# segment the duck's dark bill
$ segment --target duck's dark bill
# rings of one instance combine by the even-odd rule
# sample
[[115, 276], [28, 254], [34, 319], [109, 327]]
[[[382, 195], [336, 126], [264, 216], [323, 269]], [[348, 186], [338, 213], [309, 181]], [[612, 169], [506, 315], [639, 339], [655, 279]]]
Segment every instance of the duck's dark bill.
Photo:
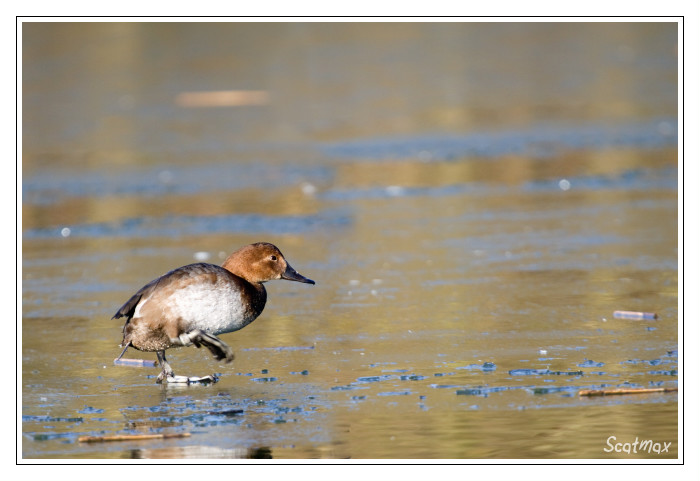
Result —
[[303, 276], [297, 272], [288, 264], [286, 270], [282, 275], [282, 279], [299, 282], [311, 284], [315, 284], [315, 281], [312, 280]]

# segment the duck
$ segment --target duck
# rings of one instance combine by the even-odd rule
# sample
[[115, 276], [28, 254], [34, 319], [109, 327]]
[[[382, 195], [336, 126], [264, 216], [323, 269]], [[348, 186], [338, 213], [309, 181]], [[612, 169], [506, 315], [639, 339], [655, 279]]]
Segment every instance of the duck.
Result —
[[167, 349], [189, 346], [206, 347], [216, 360], [231, 363], [234, 358], [234, 351], [217, 336], [242, 329], [259, 317], [265, 307], [267, 296], [264, 282], [279, 279], [314, 285], [314, 281], [300, 274], [288, 263], [278, 247], [268, 242], [257, 242], [240, 248], [232, 253], [221, 266], [200, 262], [176, 268], [144, 285], [120, 307], [112, 319], [126, 318], [122, 331], [122, 353], [114, 360], [116, 364], [130, 347], [147, 352], [155, 352], [162, 370], [157, 379], [156, 383], [211, 383], [219, 381], [217, 375], [197, 376], [176, 376], [165, 355]]

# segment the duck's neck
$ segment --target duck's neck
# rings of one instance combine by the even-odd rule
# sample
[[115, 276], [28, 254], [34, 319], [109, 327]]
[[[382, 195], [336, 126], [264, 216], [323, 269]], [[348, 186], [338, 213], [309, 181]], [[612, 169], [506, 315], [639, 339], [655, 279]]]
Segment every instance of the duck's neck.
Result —
[[241, 266], [246, 262], [234, 253], [227, 258], [222, 265], [222, 267], [238, 277], [246, 281], [244, 290], [248, 291], [251, 300], [257, 309], [262, 310], [266, 302], [266, 290], [262, 282], [257, 282], [250, 279], [246, 276], [245, 271]]
[[233, 253], [226, 259], [222, 265], [222, 267], [230, 272], [235, 275], [253, 284], [261, 284], [256, 282], [252, 281], [245, 275], [245, 271], [243, 268], [244, 262], [245, 264], [245, 259], [241, 259], [240, 256], [236, 256], [237, 253]]

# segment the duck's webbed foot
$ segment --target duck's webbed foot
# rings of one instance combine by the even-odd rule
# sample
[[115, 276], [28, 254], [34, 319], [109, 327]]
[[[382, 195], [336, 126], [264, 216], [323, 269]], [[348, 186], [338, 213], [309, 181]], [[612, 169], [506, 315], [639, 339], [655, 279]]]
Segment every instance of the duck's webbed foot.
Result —
[[214, 383], [218, 381], [218, 377], [214, 375], [209, 375], [201, 377], [192, 377], [175, 375], [171, 367], [165, 357], [165, 351], [157, 351], [158, 360], [162, 367], [162, 371], [157, 378], [156, 382], [160, 384], [164, 382], [178, 384], [186, 384], [201, 383], [203, 384]]
[[214, 383], [218, 381], [217, 377], [213, 375], [209, 375], [201, 377], [196, 377], [194, 376], [190, 377], [178, 375], [165, 375], [162, 371], [157, 379], [157, 383], [162, 383], [164, 380], [166, 383], [181, 384], [188, 384], [186, 385], [197, 383], [205, 384]]

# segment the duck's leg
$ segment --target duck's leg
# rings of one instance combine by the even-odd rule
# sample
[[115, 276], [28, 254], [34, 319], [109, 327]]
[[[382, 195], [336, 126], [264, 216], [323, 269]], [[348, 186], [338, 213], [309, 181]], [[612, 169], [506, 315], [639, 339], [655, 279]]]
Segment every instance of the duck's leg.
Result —
[[174, 373], [171, 367], [167, 361], [165, 357], [165, 350], [161, 351], [157, 351], [156, 353], [158, 361], [162, 367], [162, 371], [159, 375], [156, 382], [161, 383], [169, 378], [174, 377]]
[[173, 370], [165, 358], [165, 351], [158, 351], [156, 352], [158, 360], [162, 367], [162, 371], [159, 375], [156, 381], [159, 384], [164, 382], [169, 383], [187, 384], [194, 383], [211, 383], [219, 381], [215, 376], [211, 375], [202, 377], [191, 377], [175, 375]]
[[211, 351], [216, 360], [224, 360], [228, 363], [232, 362], [234, 358], [233, 350], [225, 343], [215, 336], [202, 331], [198, 329], [196, 329], [179, 336], [179, 342], [183, 345], [189, 345], [194, 344], [197, 348], [204, 346]]

